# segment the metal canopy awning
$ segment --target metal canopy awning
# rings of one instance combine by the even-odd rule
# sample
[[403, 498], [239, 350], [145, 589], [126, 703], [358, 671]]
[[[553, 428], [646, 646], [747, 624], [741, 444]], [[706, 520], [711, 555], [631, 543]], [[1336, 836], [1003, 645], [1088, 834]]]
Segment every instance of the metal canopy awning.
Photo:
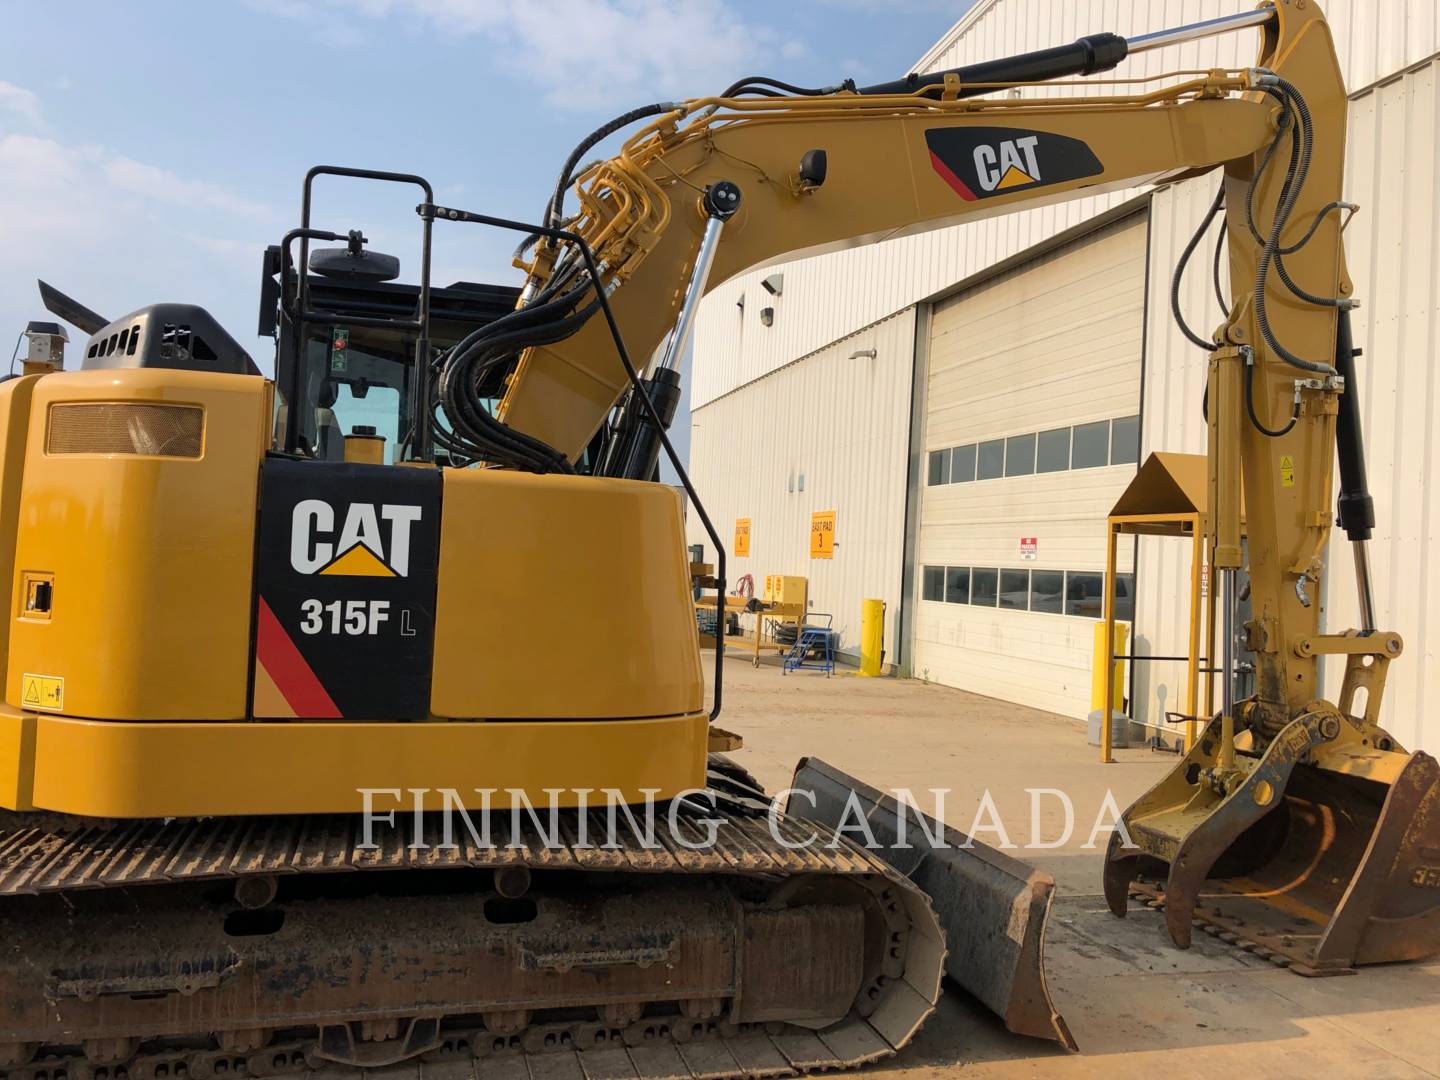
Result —
[[1187, 536], [1203, 531], [1205, 515], [1208, 509], [1208, 482], [1207, 459], [1205, 455], [1164, 452], [1154, 452], [1149, 455], [1133, 479], [1109, 513], [1109, 520], [1118, 532], [1128, 534]]

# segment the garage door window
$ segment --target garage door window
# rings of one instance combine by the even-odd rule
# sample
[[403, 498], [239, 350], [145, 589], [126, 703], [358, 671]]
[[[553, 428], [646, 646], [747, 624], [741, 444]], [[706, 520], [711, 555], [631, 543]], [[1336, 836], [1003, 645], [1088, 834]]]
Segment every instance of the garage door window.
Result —
[[944, 567], [935, 567], [925, 566], [923, 570], [923, 577], [922, 596], [925, 601], [942, 601], [944, 597], [946, 572]]
[[1040, 473], [1048, 473], [1068, 470], [1070, 466], [1070, 453], [1071, 431], [1068, 427], [1039, 433], [1037, 454], [1036, 471]]
[[1014, 610], [1027, 610], [1029, 604], [1030, 574], [1028, 570], [1005, 569], [1000, 571], [999, 607]]
[[1109, 435], [1110, 423], [1109, 420], [1074, 426], [1071, 459], [1071, 469], [1079, 469], [1097, 467], [1109, 464]]
[[977, 449], [975, 443], [959, 447], [955, 447], [952, 451], [950, 479], [950, 483], [961, 483], [973, 481], [976, 477], [976, 467]]
[[[1103, 574], [1098, 572], [1000, 568], [924, 566], [922, 578], [922, 595], [925, 600], [1048, 614], [1061, 614], [1092, 619], [1103, 618]], [[1134, 574], [1117, 574], [1116, 620], [1132, 622], [1134, 615]]]
[[1036, 447], [1036, 434], [1027, 434], [1008, 438], [1006, 442], [1006, 465], [1005, 472], [1007, 476], [1032, 475], [1035, 471]]
[[1086, 572], [1069, 572], [1066, 590], [1066, 614], [1098, 618], [1103, 616], [1102, 598], [1103, 594], [1103, 574]]
[[965, 567], [951, 567], [946, 570], [945, 600], [950, 603], [969, 604], [970, 576], [970, 569]]
[[[1066, 614], [1097, 618], [1103, 618], [1103, 573], [1087, 572], [1071, 572], [1067, 574], [1066, 595]], [[1132, 621], [1134, 613], [1134, 574], [1118, 574], [1116, 584], [1116, 618], [1120, 621]]]
[[949, 470], [951, 453], [949, 449], [930, 452], [928, 463], [928, 486], [934, 486], [949, 483]]
[[982, 480], [998, 478], [1004, 474], [1005, 450], [1005, 440], [997, 439], [979, 444], [977, 479]]
[[1110, 456], [1110, 464], [1133, 464], [1139, 461], [1139, 416], [1132, 416], [1113, 420], [1112, 425]]
[[998, 570], [991, 568], [973, 568], [971, 575], [971, 604], [979, 606], [995, 607], [997, 603], [998, 583]]
[[1036, 570], [1031, 573], [1030, 610], [1035, 612], [1059, 614], [1063, 612], [1064, 573], [1059, 571], [1046, 571]]

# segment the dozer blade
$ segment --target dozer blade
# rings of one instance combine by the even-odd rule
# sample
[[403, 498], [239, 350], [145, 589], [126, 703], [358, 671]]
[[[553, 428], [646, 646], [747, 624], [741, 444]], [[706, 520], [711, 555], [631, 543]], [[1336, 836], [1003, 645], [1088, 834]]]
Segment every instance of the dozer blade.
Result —
[[[1260, 759], [1236, 756], [1250, 774], [1224, 798], [1212, 802], [1199, 790], [1219, 733], [1213, 723], [1178, 767], [1125, 813], [1124, 820], [1136, 848], [1125, 849], [1119, 833], [1112, 835], [1105, 871], [1105, 891], [1111, 910], [1122, 916], [1131, 897], [1165, 908], [1167, 927], [1177, 946], [1188, 947], [1193, 924], [1304, 975], [1344, 974], [1363, 964], [1419, 959], [1440, 953], [1440, 768], [1432, 756], [1371, 750], [1349, 756], [1353, 773], [1324, 766], [1346, 759], [1323, 748], [1304, 762], [1299, 760], [1325, 740], [1296, 734], [1303, 717], [1281, 732]], [[1392, 784], [1371, 777], [1393, 775]]]
[[1074, 1051], [1077, 1044], [1050, 997], [1044, 973], [1044, 936], [1055, 885], [1053, 878], [905, 805], [818, 759], [804, 757], [796, 767], [786, 816], [807, 818], [834, 830], [844, 822], [853, 828], [862, 814], [879, 846], [875, 853], [927, 893], [948, 939], [945, 973], [999, 1016], [1011, 1032], [1056, 1041]]

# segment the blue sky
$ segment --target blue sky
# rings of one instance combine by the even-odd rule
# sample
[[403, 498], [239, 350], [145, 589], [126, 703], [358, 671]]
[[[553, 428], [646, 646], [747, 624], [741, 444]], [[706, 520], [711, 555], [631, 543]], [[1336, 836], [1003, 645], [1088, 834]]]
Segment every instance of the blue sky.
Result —
[[[0, 95], [0, 335], [15, 335], [29, 319], [43, 318], [33, 280], [40, 276], [109, 318], [157, 300], [196, 302], [208, 307], [268, 371], [272, 346], [254, 335], [261, 251], [297, 221], [301, 178], [312, 163], [347, 164], [421, 173], [433, 181], [440, 201], [506, 216], [536, 218], [567, 152], [588, 131], [633, 105], [717, 92], [739, 75], [767, 74], [803, 84], [900, 76], [967, 8], [971, 0], [832, 0], [784, 4], [734, 0], [207, 0], [132, 2], [0, 0], [7, 36]], [[377, 248], [395, 253], [412, 272], [419, 247], [412, 193], [335, 184], [319, 193], [316, 224], [325, 228], [363, 227]], [[517, 283], [508, 259], [512, 238], [469, 228], [437, 231], [436, 279]]]

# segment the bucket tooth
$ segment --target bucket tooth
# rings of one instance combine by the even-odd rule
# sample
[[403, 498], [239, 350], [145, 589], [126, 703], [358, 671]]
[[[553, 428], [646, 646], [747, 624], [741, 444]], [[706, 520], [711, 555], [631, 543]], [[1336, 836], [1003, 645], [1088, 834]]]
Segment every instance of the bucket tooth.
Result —
[[1076, 1043], [1050, 995], [1044, 972], [1044, 936], [1055, 886], [1051, 876], [969, 837], [888, 796], [814, 757], [800, 760], [792, 784], [787, 816], [804, 817], [832, 829], [862, 814], [880, 847], [874, 852], [927, 893], [948, 939], [944, 972], [994, 1012], [1011, 1032], [1058, 1042], [1074, 1051]]

